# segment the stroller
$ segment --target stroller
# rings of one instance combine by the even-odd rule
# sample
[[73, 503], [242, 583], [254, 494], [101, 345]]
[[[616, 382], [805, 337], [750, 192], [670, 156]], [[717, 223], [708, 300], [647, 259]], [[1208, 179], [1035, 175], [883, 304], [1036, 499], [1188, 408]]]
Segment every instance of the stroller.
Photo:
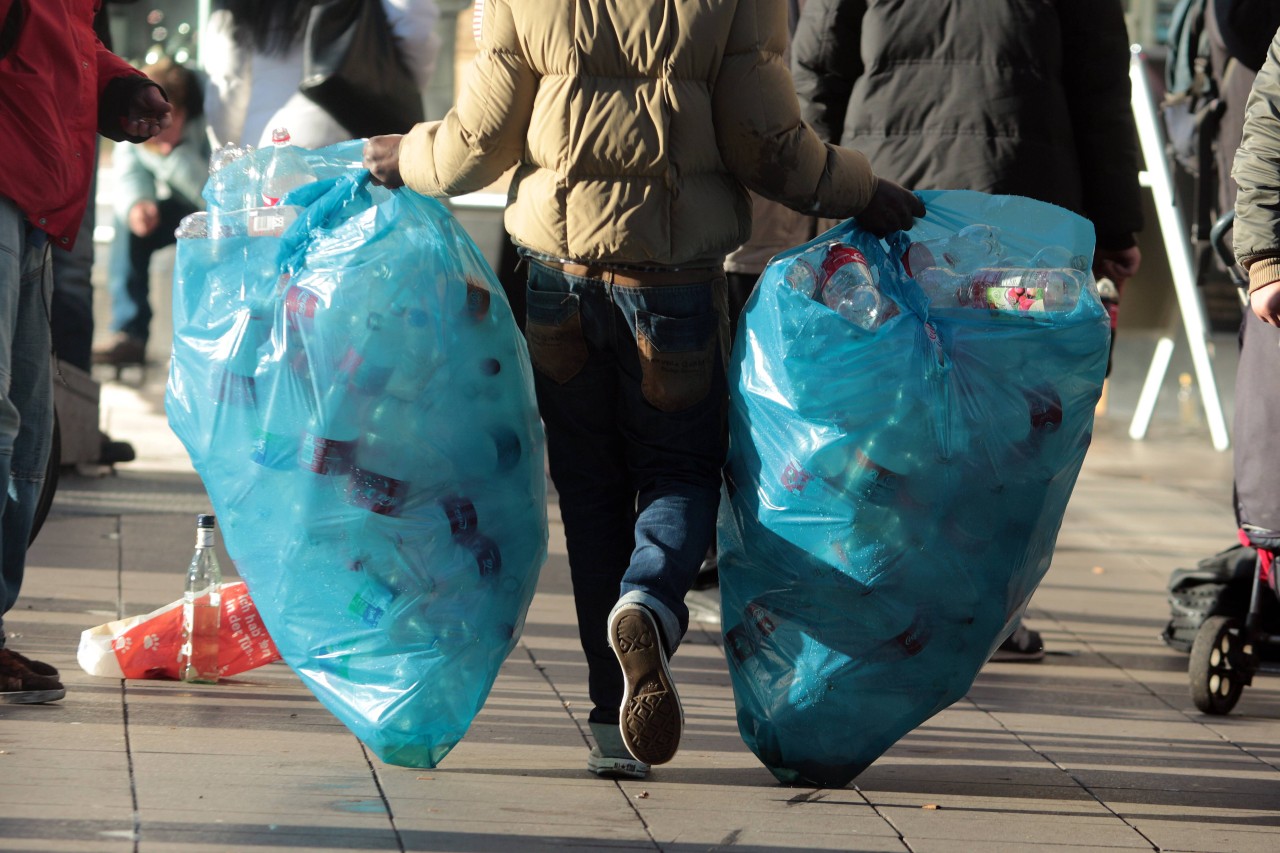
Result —
[[[1280, 395], [1271, 391], [1280, 362], [1276, 356], [1278, 331], [1254, 318], [1248, 308], [1247, 281], [1225, 240], [1235, 219], [1233, 210], [1220, 217], [1210, 232], [1212, 246], [1240, 289], [1248, 332], [1242, 334], [1240, 367], [1237, 383], [1235, 471], [1235, 500], [1240, 540], [1245, 550], [1256, 550], [1256, 559], [1238, 564], [1233, 574], [1239, 594], [1217, 597], [1191, 642], [1189, 668], [1190, 693], [1196, 707], [1206, 714], [1225, 715], [1235, 707], [1243, 690], [1258, 672], [1280, 672], [1280, 606], [1275, 555], [1280, 549], [1280, 488], [1261, 455], [1265, 440], [1280, 422]], [[1166, 643], [1178, 647], [1170, 638], [1178, 621], [1178, 592], [1182, 592], [1182, 605], [1196, 595], [1194, 586], [1176, 590], [1177, 572], [1170, 584], [1170, 600], [1176, 614], [1165, 634]], [[1217, 588], [1230, 591], [1230, 580]], [[1240, 566], [1252, 571], [1247, 574], [1239, 571]]]

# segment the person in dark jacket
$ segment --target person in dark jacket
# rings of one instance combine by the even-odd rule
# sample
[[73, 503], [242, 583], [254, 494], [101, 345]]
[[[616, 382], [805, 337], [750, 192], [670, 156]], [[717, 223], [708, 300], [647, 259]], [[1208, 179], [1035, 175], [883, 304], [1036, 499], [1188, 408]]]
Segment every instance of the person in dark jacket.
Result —
[[[18, 598], [36, 503], [42, 487], [52, 439], [52, 405], [50, 311], [52, 283], [50, 248], [72, 250], [85, 211], [94, 167], [95, 129], [113, 140], [139, 142], [161, 133], [170, 123], [170, 107], [161, 89], [101, 44], [91, 26], [100, 0], [0, 0], [0, 161], [5, 165], [0, 171], [0, 483], [6, 488], [0, 495], [0, 615], [9, 612]], [[4, 648], [6, 635], [0, 623], [0, 703], [36, 703], [58, 700], [66, 694], [55, 668]]]
[[1280, 547], [1280, 486], [1269, 451], [1280, 423], [1280, 397], [1276, 380], [1280, 370], [1280, 165], [1280, 30], [1273, 30], [1273, 38], [1246, 102], [1242, 136], [1231, 173], [1237, 187], [1232, 245], [1237, 262], [1248, 272], [1248, 304], [1241, 330], [1241, 351], [1237, 370], [1234, 433], [1235, 510], [1242, 541], [1254, 547], [1265, 565]]
[[[1059, 205], [1091, 220], [1097, 233], [1093, 272], [1120, 287], [1137, 271], [1141, 260], [1135, 234], [1143, 227], [1138, 144], [1131, 108], [1129, 43], [1120, 0], [1027, 3], [1002, 1], [914, 0], [910, 3], [870, 3], [865, 0], [807, 0], [792, 43], [792, 69], [805, 118], [825, 140], [863, 150], [876, 172], [916, 189], [963, 189], [1024, 196]], [[992, 659], [1039, 660], [1045, 654], [1040, 636], [1020, 624]]]

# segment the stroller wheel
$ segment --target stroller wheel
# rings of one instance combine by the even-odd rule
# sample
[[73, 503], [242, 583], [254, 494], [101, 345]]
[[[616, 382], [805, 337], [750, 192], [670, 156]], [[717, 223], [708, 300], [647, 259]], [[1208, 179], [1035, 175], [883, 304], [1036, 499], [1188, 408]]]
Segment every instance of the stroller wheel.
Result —
[[1205, 620], [1196, 634], [1191, 651], [1189, 667], [1190, 691], [1194, 704], [1204, 714], [1227, 715], [1236, 704], [1245, 685], [1251, 680], [1243, 630], [1238, 620], [1223, 616], [1215, 616]]

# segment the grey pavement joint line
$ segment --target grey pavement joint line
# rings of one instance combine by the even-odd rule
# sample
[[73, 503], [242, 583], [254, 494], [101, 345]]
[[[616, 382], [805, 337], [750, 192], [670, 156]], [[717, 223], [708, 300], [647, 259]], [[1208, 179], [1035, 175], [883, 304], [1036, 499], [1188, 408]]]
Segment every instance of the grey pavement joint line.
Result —
[[[532, 649], [521, 639], [520, 644], [533, 665], [550, 688], [565, 710], [566, 714], [578, 729], [586, 745], [590, 747], [590, 743], [582, 726], [571, 712], [569, 702], [554, 683], [548, 674], [545, 667], [540, 664]], [[627, 795], [621, 780], [611, 780], [615, 787], [621, 794], [628, 806], [636, 817], [653, 847], [659, 851], [663, 849], [654, 836], [649, 825], [644, 816]]]
[[359, 746], [369, 768], [372, 780], [378, 793], [379, 798], [384, 806], [390, 827], [396, 840], [397, 849], [402, 853], [406, 853], [406, 847], [396, 822], [393, 810], [382, 783], [376, 766], [370, 757], [369, 751], [365, 745], [357, 740]]
[[121, 723], [123, 728], [124, 751], [129, 782], [129, 792], [132, 812], [131, 816], [132, 830], [133, 853], [139, 853], [141, 838], [141, 816], [135, 765], [130, 732], [128, 693], [128, 681], [120, 678]]
[[992, 720], [1003, 731], [1011, 736], [1033, 753], [1071, 779], [1081, 790], [1085, 792], [1109, 813], [1128, 827], [1148, 844], [1154, 852], [1163, 849], [1134, 824], [1113, 808], [1088, 785], [1074, 773], [1044, 752], [1037, 748], [1019, 733], [1006, 726], [999, 716], [969, 696], [965, 696], [965, 701]]

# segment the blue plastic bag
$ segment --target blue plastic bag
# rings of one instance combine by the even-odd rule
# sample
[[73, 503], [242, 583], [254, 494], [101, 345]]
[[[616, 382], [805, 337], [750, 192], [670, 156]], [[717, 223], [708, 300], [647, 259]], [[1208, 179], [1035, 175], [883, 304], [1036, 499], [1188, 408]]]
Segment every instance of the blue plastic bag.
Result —
[[[283, 209], [236, 213], [267, 151], [239, 159], [205, 188], [211, 203], [205, 236], [179, 237], [174, 300], [174, 351], [166, 398], [169, 420], [204, 480], [237, 570], [244, 577], [280, 654], [322, 702], [385, 762], [434, 767], [464, 735], [520, 633], [548, 546], [542, 433], [525, 344], [501, 288], [470, 238], [440, 203], [407, 191], [393, 192], [369, 185], [357, 143], [304, 153], [320, 179], [291, 192]], [[278, 215], [275, 231], [261, 223]]]
[[[1023, 198], [964, 192], [921, 193], [929, 212], [911, 232], [895, 234], [886, 246], [850, 221], [771, 261], [744, 311], [731, 361], [730, 449], [719, 528], [723, 630], [742, 737], [780, 781], [845, 785], [902, 736], [964, 695], [994, 649], [1011, 630], [1049, 566], [1064, 512], [1087, 448], [1107, 360], [1109, 324], [1090, 275], [1094, 231], [1088, 222], [1060, 208]], [[1077, 282], [1078, 292], [1018, 291], [1011, 304], [995, 299], [996, 287], [970, 287], [948, 302], [907, 274], [903, 263], [912, 243], [944, 248], [963, 227], [982, 224], [998, 227], [1007, 267], [1050, 255], [1072, 265], [1063, 280]], [[807, 293], [833, 240], [858, 248], [888, 298], [871, 330], [858, 327]], [[998, 284], [999, 273], [986, 271], [970, 280]]]

